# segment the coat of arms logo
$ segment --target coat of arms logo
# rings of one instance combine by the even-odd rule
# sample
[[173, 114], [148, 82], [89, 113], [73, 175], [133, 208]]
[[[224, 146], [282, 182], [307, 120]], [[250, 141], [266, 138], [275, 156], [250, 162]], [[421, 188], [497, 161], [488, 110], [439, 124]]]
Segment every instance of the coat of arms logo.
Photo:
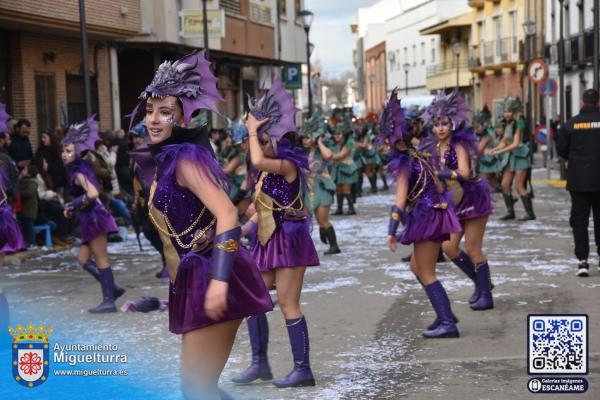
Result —
[[9, 332], [13, 336], [12, 353], [12, 370], [13, 378], [19, 383], [24, 386], [32, 388], [40, 385], [47, 380], [49, 373], [50, 358], [49, 355], [49, 343], [48, 338], [53, 332], [53, 328], [48, 328], [43, 325], [36, 327], [31, 323], [26, 327], [19, 325], [14, 329], [9, 326]]

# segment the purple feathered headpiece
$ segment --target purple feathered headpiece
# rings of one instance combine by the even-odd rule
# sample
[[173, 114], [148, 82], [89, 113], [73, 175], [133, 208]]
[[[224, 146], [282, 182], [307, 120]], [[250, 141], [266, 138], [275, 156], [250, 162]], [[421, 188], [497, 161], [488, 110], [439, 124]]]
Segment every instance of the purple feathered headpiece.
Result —
[[400, 101], [397, 96], [397, 88], [392, 90], [390, 97], [384, 106], [379, 119], [379, 134], [377, 138], [377, 143], [381, 144], [385, 142], [387, 138], [391, 147], [399, 140], [403, 140], [407, 145], [410, 140], [410, 132], [404, 115], [405, 111], [401, 106]]
[[447, 96], [444, 89], [440, 89], [435, 97], [427, 108], [422, 117], [426, 125], [427, 124], [445, 116], [450, 118], [456, 129], [457, 127], [468, 118], [469, 107], [468, 106], [456, 88], [449, 94]]
[[267, 132], [272, 139], [277, 142], [287, 133], [291, 131], [296, 133], [295, 115], [300, 110], [296, 108], [292, 100], [292, 96], [285, 91], [280, 75], [273, 79], [272, 88], [265, 92], [261, 98], [257, 100], [248, 95], [248, 100], [250, 112], [258, 121], [268, 117], [268, 122], [264, 123], [259, 129], [259, 133]]
[[11, 116], [7, 113], [6, 109], [6, 105], [0, 102], [0, 132], [7, 132], [8, 130], [8, 122], [11, 118]]
[[82, 122], [71, 125], [63, 140], [61, 141], [61, 145], [65, 145], [74, 144], [76, 155], [79, 156], [83, 151], [95, 149], [95, 143], [99, 140], [101, 140], [98, 134], [98, 125], [94, 119], [96, 115], [93, 115]]
[[205, 59], [204, 50], [200, 52], [193, 52], [174, 62], [166, 61], [160, 65], [152, 81], [139, 96], [140, 101], [132, 114], [131, 125], [134, 121], [140, 108], [149, 97], [163, 98], [169, 96], [177, 97], [182, 103], [185, 124], [189, 123], [194, 112], [199, 109], [207, 109], [219, 113], [215, 102], [224, 100], [217, 88], [218, 79], [210, 69], [210, 63]]

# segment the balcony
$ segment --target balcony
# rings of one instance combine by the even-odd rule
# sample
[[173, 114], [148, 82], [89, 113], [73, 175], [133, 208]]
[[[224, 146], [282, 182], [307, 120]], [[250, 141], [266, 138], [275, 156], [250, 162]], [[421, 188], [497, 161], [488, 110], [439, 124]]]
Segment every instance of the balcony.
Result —
[[521, 46], [516, 37], [509, 37], [498, 40], [483, 42], [478, 45], [471, 46], [469, 50], [469, 55], [468, 66], [471, 71], [480, 73], [487, 69], [497, 69], [505, 67], [514, 68], [519, 63], [522, 58], [519, 51]]
[[[436, 64], [427, 67], [426, 73], [427, 77], [427, 90], [436, 90], [448, 87], [453, 87], [456, 85], [457, 73], [457, 69], [456, 58], [453, 62]], [[460, 87], [465, 87], [470, 85], [471, 74], [468, 68], [469, 64], [468, 60], [459, 59], [458, 70], [458, 81]]]
[[478, 8], [483, 8], [484, 6], [485, 1], [483, 0], [469, 0], [468, 3], [468, 4], [470, 7], [480, 9]]
[[[578, 68], [583, 69], [592, 64], [593, 60], [593, 31], [589, 30], [580, 34], [564, 39], [565, 53], [565, 68], [568, 69]], [[546, 47], [546, 54], [550, 56], [550, 64], [559, 64], [559, 59], [558, 44], [548, 44]]]
[[545, 39], [543, 35], [532, 35], [534, 36], [526, 37], [523, 41], [519, 42], [519, 46], [520, 60], [523, 62], [534, 59], [539, 58], [545, 58], [549, 57], [546, 47], [545, 43]]

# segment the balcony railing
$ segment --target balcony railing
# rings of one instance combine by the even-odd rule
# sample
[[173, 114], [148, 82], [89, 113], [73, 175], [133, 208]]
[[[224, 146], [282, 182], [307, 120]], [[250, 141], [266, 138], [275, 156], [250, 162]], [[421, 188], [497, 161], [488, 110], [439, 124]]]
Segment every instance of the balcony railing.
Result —
[[516, 63], [520, 61], [522, 57], [520, 57], [520, 43], [516, 37], [509, 37], [498, 40], [483, 42], [470, 48], [468, 64], [469, 68], [474, 69], [482, 67], [489, 67], [497, 65], [502, 65]]
[[533, 35], [527, 38], [520, 42], [520, 46], [519, 50], [520, 54], [520, 58], [523, 62], [537, 58], [549, 57], [548, 56], [545, 43], [545, 39], [543, 35]]
[[[565, 54], [565, 68], [581, 67], [583, 68], [593, 62], [593, 31], [589, 30], [568, 38], [564, 38]], [[546, 45], [546, 55], [550, 56], [550, 63], [559, 63], [558, 50], [558, 44]]]
[[[457, 67], [456, 63], [456, 59], [452, 62], [435, 64], [427, 67], [427, 77], [433, 76], [444, 73], [452, 72], [456, 72]], [[469, 66], [469, 60], [459, 59], [458, 68], [460, 72], [466, 71]]]

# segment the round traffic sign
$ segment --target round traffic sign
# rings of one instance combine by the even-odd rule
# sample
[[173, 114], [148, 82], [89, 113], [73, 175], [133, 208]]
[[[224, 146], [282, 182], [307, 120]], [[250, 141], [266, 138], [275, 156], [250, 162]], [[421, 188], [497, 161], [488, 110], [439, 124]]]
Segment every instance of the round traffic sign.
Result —
[[554, 79], [546, 79], [545, 81], [541, 83], [538, 87], [538, 89], [541, 95], [546, 96], [553, 97], [556, 93], [558, 88], [558, 84], [556, 80]]
[[529, 65], [528, 74], [530, 79], [536, 84], [542, 82], [546, 79], [547, 73], [548, 72], [547, 67], [543, 59], [536, 59], [531, 61]]
[[[534, 139], [538, 144], [542, 145], [547, 144], [547, 130], [545, 126], [546, 125], [537, 125], [535, 129], [534, 135]], [[551, 138], [554, 142], [554, 131], [552, 128], [550, 131], [551, 135]]]

